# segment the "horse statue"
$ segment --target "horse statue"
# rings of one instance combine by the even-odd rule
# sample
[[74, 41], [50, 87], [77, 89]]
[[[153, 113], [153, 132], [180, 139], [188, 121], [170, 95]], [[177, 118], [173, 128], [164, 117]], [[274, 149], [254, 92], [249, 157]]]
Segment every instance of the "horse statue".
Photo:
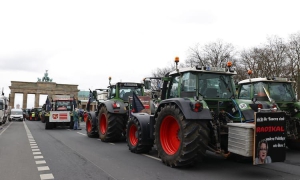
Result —
[[40, 81], [45, 82], [52, 82], [52, 78], [51, 80], [48, 76], [48, 70], [46, 70], [45, 74], [44, 72], [44, 77], [42, 79], [38, 78], [38, 82], [42, 82]]

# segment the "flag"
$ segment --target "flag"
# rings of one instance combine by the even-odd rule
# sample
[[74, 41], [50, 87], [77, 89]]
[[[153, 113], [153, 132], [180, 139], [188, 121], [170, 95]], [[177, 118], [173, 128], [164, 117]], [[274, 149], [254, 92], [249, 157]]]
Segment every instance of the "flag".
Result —
[[73, 102], [74, 108], [77, 108], [76, 98], [74, 96], [73, 98]]
[[48, 96], [47, 95], [46, 104], [46, 111], [50, 111], [51, 109], [51, 103]]
[[90, 90], [88, 103], [87, 104], [87, 110], [89, 113], [90, 109], [90, 105], [93, 100], [93, 94], [91, 90]]
[[136, 92], [133, 92], [132, 105], [132, 112], [136, 113], [141, 111], [146, 108], [144, 106], [138, 97], [135, 93]]

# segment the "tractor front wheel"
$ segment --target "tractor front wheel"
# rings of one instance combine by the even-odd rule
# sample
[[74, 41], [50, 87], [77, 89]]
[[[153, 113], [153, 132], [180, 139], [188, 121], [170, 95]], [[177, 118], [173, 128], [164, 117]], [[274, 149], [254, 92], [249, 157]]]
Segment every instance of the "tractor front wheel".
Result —
[[85, 122], [86, 122], [86, 128], [87, 136], [91, 138], [95, 138], [100, 136], [99, 135], [96, 131], [95, 133], [95, 128], [96, 128], [98, 127], [94, 124], [93, 123], [93, 119], [91, 115], [89, 113], [88, 116]]
[[161, 159], [163, 163], [171, 167], [188, 166], [196, 164], [197, 158], [198, 156], [200, 135], [199, 132], [199, 124], [195, 121], [186, 120], [180, 109], [174, 105], [166, 105], [161, 108], [156, 119], [155, 130], [155, 142], [158, 151], [158, 155]]
[[152, 145], [143, 145], [141, 141], [142, 141], [142, 133], [143, 133], [139, 122], [138, 122], [137, 118], [134, 117], [128, 120], [127, 127], [126, 137], [128, 146], [130, 151], [136, 153], [147, 153], [152, 149]]

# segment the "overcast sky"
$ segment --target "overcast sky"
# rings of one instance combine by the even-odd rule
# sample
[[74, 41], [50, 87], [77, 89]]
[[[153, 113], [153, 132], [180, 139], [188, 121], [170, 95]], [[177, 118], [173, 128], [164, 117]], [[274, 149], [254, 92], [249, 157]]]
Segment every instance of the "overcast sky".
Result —
[[[88, 0], [84, 1], [70, 0], [22, 0], [18, 1], [12, 0], [0, 0], [0, 87], [4, 87], [4, 91], [7, 96], [10, 92], [11, 81], [19, 81], [36, 82], [38, 77], [42, 78], [46, 69], [51, 79], [58, 84], [77, 84], [80, 90], [84, 90], [108, 87], [108, 77], [112, 76], [112, 81], [140, 81], [146, 76], [150, 76], [152, 71], [159, 67], [165, 67], [172, 63], [175, 56], [179, 56], [182, 63], [186, 59], [189, 48], [198, 44], [202, 45], [219, 40], [233, 44], [236, 49], [249, 48], [265, 42], [268, 36], [277, 35], [286, 39], [289, 35], [300, 31], [300, 25], [299, 21], [300, 15], [300, 1], [256, 0], [180, 0], [153, 0], [149, 1], [137, 0]], [[14, 101], [21, 103], [19, 97]], [[29, 107], [33, 106], [33, 99], [30, 103]]]

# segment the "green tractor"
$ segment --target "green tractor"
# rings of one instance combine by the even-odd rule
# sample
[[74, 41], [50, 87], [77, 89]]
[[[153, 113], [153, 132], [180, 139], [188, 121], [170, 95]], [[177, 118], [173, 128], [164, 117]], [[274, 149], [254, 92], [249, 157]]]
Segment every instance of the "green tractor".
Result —
[[[126, 124], [128, 120], [129, 114], [129, 106], [128, 108], [129, 97], [133, 95], [133, 92], [139, 96], [144, 96], [144, 83], [128, 82], [118, 82], [114, 84], [111, 84], [111, 76], [109, 79], [108, 93], [107, 100], [97, 101], [97, 110], [94, 112], [89, 112], [88, 119], [86, 122], [86, 129], [88, 137], [98, 137], [104, 142], [113, 142], [121, 140], [123, 138], [125, 139], [126, 128]], [[93, 90], [93, 98], [97, 100], [97, 92]]]
[[[257, 105], [260, 109], [267, 108], [279, 111], [284, 111], [287, 117], [289, 117], [286, 123], [286, 134], [287, 132], [286, 146], [291, 149], [296, 149], [300, 150], [300, 138], [299, 134], [300, 130], [300, 102], [296, 100], [295, 92], [293, 87], [294, 81], [290, 79], [286, 78], [272, 77], [274, 78], [251, 78], [243, 80], [238, 83], [238, 98], [249, 102], [250, 100], [250, 105]], [[254, 109], [257, 113], [258, 108]]]
[[[177, 167], [194, 165], [205, 156], [207, 150], [214, 152], [221, 155], [226, 158], [231, 154], [235, 154], [246, 157], [252, 157], [254, 148], [253, 139], [253, 133], [255, 130], [253, 107], [248, 106], [242, 99], [237, 99], [236, 91], [233, 76], [237, 74], [229, 61], [225, 67], [198, 66], [191, 68], [177, 68], [179, 60], [178, 56], [175, 58], [176, 70], [168, 73], [162, 78], [163, 84], [161, 90], [161, 100], [154, 114], [138, 113], [132, 113], [127, 125], [127, 130], [126, 137], [129, 150], [134, 153], [147, 153], [155, 147], [163, 163], [171, 167]], [[248, 136], [242, 131], [241, 136], [235, 134], [231, 135], [230, 129], [252, 129]], [[249, 141], [249, 145], [248, 149], [243, 151], [241, 145]]]

